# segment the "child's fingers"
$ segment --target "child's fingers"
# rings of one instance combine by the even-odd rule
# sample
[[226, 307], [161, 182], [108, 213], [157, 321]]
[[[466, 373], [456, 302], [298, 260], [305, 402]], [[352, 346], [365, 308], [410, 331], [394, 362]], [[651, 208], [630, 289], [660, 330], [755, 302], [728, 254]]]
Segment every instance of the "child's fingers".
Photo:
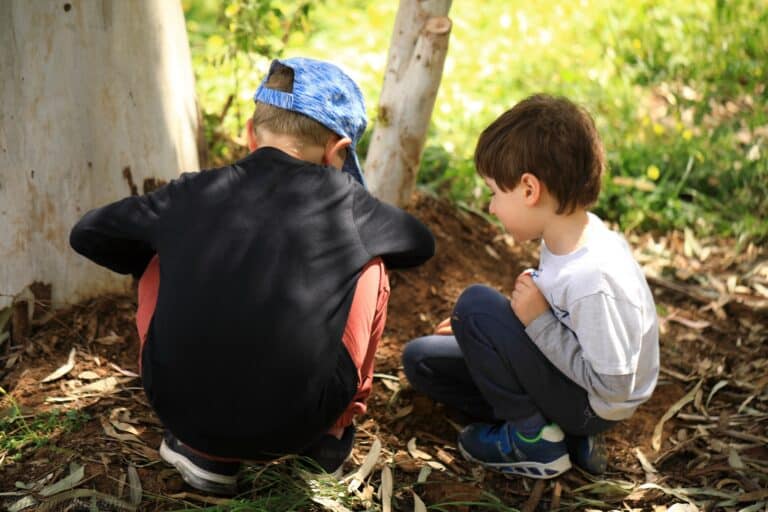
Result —
[[527, 289], [535, 285], [530, 275], [528, 274], [521, 274], [516, 280], [515, 284], [515, 288], [520, 287], [523, 289]]
[[434, 333], [440, 335], [448, 335], [452, 334], [451, 320], [450, 317], [441, 321], [436, 327]]

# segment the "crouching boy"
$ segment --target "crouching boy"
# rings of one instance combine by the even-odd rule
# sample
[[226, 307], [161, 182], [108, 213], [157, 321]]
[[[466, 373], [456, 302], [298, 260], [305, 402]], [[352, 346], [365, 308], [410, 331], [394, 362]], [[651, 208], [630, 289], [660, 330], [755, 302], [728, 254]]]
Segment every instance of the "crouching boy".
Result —
[[658, 324], [652, 293], [625, 240], [588, 210], [598, 199], [604, 162], [602, 146], [590, 114], [563, 98], [538, 95], [525, 99], [492, 123], [481, 135], [475, 153], [476, 168], [493, 193], [489, 207], [515, 241], [541, 240], [539, 268], [518, 275], [511, 300], [488, 286], [475, 285], [462, 292], [450, 318], [438, 327], [438, 334], [417, 339], [407, 345], [403, 357], [405, 371], [414, 388], [482, 420], [466, 427], [459, 435], [459, 448], [466, 458], [502, 472], [538, 478], [552, 478], [571, 468], [572, 461], [592, 473], [601, 474], [607, 466], [603, 432], [631, 415], [652, 394], [659, 372]]
[[400, 209], [379, 202], [366, 191], [355, 148], [367, 124], [363, 100], [357, 85], [335, 65], [315, 60], [297, 58], [273, 62], [267, 77], [255, 93], [256, 108], [247, 128], [250, 155], [223, 168], [184, 175], [148, 195], [130, 197], [86, 213], [71, 233], [71, 246], [86, 257], [117, 272], [140, 277], [137, 322], [141, 345], [140, 362], [143, 385], [151, 405], [166, 428], [159, 455], [178, 469], [187, 483], [200, 490], [233, 494], [241, 461], [291, 454], [306, 454], [330, 472], [339, 467], [350, 453], [354, 437], [353, 416], [364, 413], [372, 382], [374, 355], [384, 327], [389, 290], [387, 269], [420, 265], [434, 254], [434, 238], [422, 223]]

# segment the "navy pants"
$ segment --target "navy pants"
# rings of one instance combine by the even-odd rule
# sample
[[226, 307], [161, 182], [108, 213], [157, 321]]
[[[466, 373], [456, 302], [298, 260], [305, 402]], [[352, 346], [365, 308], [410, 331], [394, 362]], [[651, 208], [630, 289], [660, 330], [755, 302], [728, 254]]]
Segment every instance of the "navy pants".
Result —
[[579, 436], [593, 435], [608, 429], [616, 423], [598, 417], [589, 405], [586, 391], [568, 378], [549, 362], [527, 335], [524, 327], [512, 310], [508, 299], [494, 289], [479, 285], [473, 285], [465, 290], [456, 303], [451, 321], [454, 336], [435, 335], [418, 338], [407, 344], [403, 354], [403, 362], [406, 375], [416, 390], [481, 420], [491, 422], [520, 420], [539, 414], [556, 423], [568, 434]]

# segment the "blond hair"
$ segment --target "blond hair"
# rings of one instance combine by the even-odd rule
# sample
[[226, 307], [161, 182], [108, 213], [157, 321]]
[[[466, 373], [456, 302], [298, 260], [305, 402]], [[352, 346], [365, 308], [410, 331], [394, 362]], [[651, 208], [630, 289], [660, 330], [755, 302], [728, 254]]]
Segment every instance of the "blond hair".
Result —
[[[336, 134], [318, 122], [302, 114], [294, 112], [256, 101], [256, 106], [252, 117], [254, 129], [262, 128], [276, 134], [293, 136], [307, 143], [315, 145], [325, 145], [328, 140]], [[272, 89], [290, 93], [293, 89], [294, 73], [290, 67], [278, 64], [273, 67], [265, 86]]]

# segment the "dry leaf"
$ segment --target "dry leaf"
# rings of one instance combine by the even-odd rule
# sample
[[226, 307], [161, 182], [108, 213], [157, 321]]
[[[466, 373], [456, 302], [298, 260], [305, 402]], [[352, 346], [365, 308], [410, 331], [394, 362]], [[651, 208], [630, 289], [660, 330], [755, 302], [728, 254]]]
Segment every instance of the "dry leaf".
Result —
[[413, 460], [407, 452], [400, 450], [394, 454], [393, 459], [396, 466], [403, 471], [410, 473], [414, 473], [419, 471], [421, 467], [417, 462]]
[[425, 462], [430, 467], [439, 471], [446, 471], [447, 468], [442, 464], [439, 462], [433, 460], [429, 460]]
[[349, 481], [348, 492], [352, 492], [359, 488], [370, 473], [378, 460], [381, 453], [381, 441], [377, 438], [375, 438], [370, 450], [359, 469], [353, 473], [343, 478], [342, 481]]
[[58, 379], [66, 375], [74, 368], [76, 351], [75, 348], [72, 348], [69, 354], [67, 362], [56, 370], [41, 380], [42, 383], [47, 383]]
[[425, 460], [431, 460], [433, 456], [421, 450], [416, 447], [416, 438], [414, 437], [408, 441], [407, 445], [407, 449], [410, 455], [414, 458]]
[[113, 377], [107, 377], [107, 378], [96, 381], [76, 389], [77, 394], [90, 393], [107, 393], [115, 390], [119, 382], [117, 378]]
[[640, 448], [638, 446], [633, 450], [640, 463], [643, 469], [647, 473], [656, 473], [658, 472], [655, 467], [651, 464]]
[[488, 255], [490, 255], [493, 259], [498, 260], [502, 259], [501, 258], [497, 251], [494, 248], [487, 244], [485, 244], [484, 248]]
[[731, 448], [729, 452], [728, 459], [728, 463], [732, 468], [737, 469], [745, 469], [746, 467], [744, 463], [738, 453], [735, 449]]
[[139, 377], [139, 375], [131, 371], [122, 369], [122, 368], [117, 365], [113, 363], [109, 363], [110, 366], [121, 374], [127, 377], [131, 377], [135, 378]]
[[112, 410], [110, 414], [110, 423], [118, 430], [125, 431], [137, 436], [141, 434], [135, 427], [129, 423], [134, 421], [130, 417], [130, 412], [125, 407], [120, 407]]
[[385, 464], [382, 468], [381, 475], [381, 481], [380, 490], [381, 496], [382, 512], [391, 512], [392, 508], [391, 504], [393, 487], [393, 478], [391, 470], [389, 466]]
[[100, 378], [101, 376], [95, 372], [89, 370], [81, 372], [77, 376], [77, 378], [83, 380], [95, 380]]
[[93, 341], [95, 342], [104, 345], [110, 346], [124, 341], [124, 337], [116, 335], [113, 331], [109, 335], [98, 338]]
[[129, 499], [130, 503], [137, 506], [140, 504], [142, 496], [142, 487], [141, 482], [136, 469], [133, 465], [129, 465], [127, 470], [129, 482]]
[[106, 435], [113, 438], [121, 441], [125, 441], [141, 443], [141, 440], [136, 436], [132, 434], [119, 434], [112, 425], [107, 419], [102, 417], [100, 418], [100, 422]]
[[705, 321], [701, 320], [702, 321], [691, 320], [680, 316], [676, 314], [673, 314], [666, 318], [669, 321], [675, 322], [690, 328], [697, 330], [702, 330], [710, 326], [710, 322]]
[[73, 488], [84, 478], [84, 466], [74, 463], [70, 463], [70, 472], [68, 476], [53, 484], [46, 486], [38, 492], [41, 496], [48, 497]]
[[699, 390], [704, 381], [702, 379], [695, 385], [693, 389], [677, 402], [670, 407], [665, 413], [654, 428], [652, 439], [652, 446], [655, 451], [659, 450], [661, 446], [663, 430], [663, 426], [666, 421], [670, 419], [687, 404], [692, 401]]
[[413, 508], [414, 512], [427, 512], [427, 509], [424, 503], [414, 491], [411, 491], [413, 496], [414, 502], [414, 506]]

